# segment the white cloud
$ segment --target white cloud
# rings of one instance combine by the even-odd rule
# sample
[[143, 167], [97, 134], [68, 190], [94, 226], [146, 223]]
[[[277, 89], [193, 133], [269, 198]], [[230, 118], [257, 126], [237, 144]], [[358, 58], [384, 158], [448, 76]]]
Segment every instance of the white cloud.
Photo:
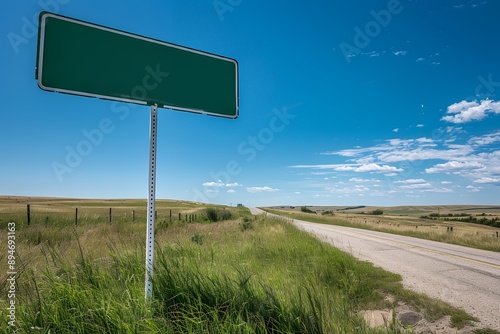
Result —
[[448, 116], [443, 116], [441, 120], [457, 124], [466, 123], [473, 121], [478, 121], [484, 119], [489, 113], [500, 114], [500, 102], [497, 102], [487, 99], [479, 102], [475, 101], [470, 102], [463, 100], [460, 102], [448, 106], [447, 111]]
[[481, 188], [479, 187], [475, 187], [471, 185], [469, 185], [465, 188], [471, 192], [479, 192]]
[[409, 179], [405, 180], [395, 181], [395, 183], [400, 184], [412, 184], [421, 183], [425, 183], [426, 181], [422, 179]]
[[224, 183], [220, 180], [217, 182], [206, 182], [202, 184], [203, 186], [210, 187], [223, 187], [224, 185]]
[[430, 188], [432, 189], [427, 189], [423, 191], [427, 192], [444, 193], [449, 193], [454, 191], [448, 188]]
[[355, 168], [351, 166], [343, 165], [341, 165], [337, 167], [334, 167], [334, 170], [337, 171], [351, 171], [355, 170]]
[[500, 141], [500, 131], [497, 131], [492, 133], [470, 138], [468, 142], [473, 145], [480, 145], [478, 146], [488, 145]]
[[473, 181], [476, 183], [483, 183], [483, 184], [487, 183], [496, 184], [500, 183], [500, 176], [499, 178], [487, 177], [483, 177], [481, 178]]
[[438, 164], [424, 170], [429, 174], [436, 173], [442, 173], [459, 175], [468, 179], [476, 183], [482, 183], [492, 185], [500, 185], [500, 182], [495, 182], [495, 180], [500, 180], [500, 151], [496, 151], [492, 152], [483, 152], [475, 154], [471, 154], [455, 159], [445, 162], [447, 163]]
[[358, 164], [321, 164], [319, 165], [301, 165], [289, 166], [292, 168], [300, 168], [321, 169], [332, 169], [336, 171], [353, 171], [357, 165], [358, 166], [360, 165]]
[[420, 62], [425, 60], [425, 58], [421, 57], [420, 57], [416, 59], [416, 62]]
[[450, 189], [446, 188], [438, 188], [434, 187], [431, 183], [423, 179], [409, 179], [403, 180], [393, 182], [396, 184], [402, 184], [396, 188], [399, 190], [406, 191], [410, 191], [410, 193], [417, 192], [432, 192], [439, 193], [454, 192]]
[[235, 190], [234, 189], [230, 189], [226, 192], [229, 193], [235, 193]]
[[474, 101], [468, 102], [469, 101], [462, 100], [461, 102], [452, 104], [453, 105], [448, 106], [447, 111], [447, 113], [458, 113], [465, 109], [468, 109], [474, 107], [478, 105], [478, 103]]
[[399, 130], [399, 128], [396, 128], [392, 130], [393, 132], [397, 133]]
[[368, 192], [370, 189], [368, 187], [361, 185], [355, 185], [353, 188], [352, 186], [346, 187], [338, 187], [338, 185], [336, 185], [332, 187], [326, 187], [325, 190], [331, 193], [342, 194], [342, 195], [355, 194], [362, 194]]
[[377, 164], [371, 163], [366, 164], [339, 164], [317, 165], [302, 165], [290, 166], [293, 168], [300, 168], [323, 169], [332, 169], [336, 171], [345, 172], [349, 171], [360, 172], [400, 172], [404, 170], [402, 169], [391, 166], [385, 165], [382, 166]]
[[206, 187], [229, 187], [229, 188], [241, 186], [240, 184], [236, 183], [228, 183], [226, 184], [220, 180], [216, 181], [218, 182], [212, 181], [203, 183], [202, 185]]
[[392, 150], [393, 148], [389, 146], [385, 145], [379, 145], [375, 146], [366, 148], [357, 147], [352, 149], [345, 149], [338, 151], [330, 151], [324, 152], [321, 154], [326, 155], [338, 155], [346, 157], [352, 157], [359, 156], [365, 153], [370, 153], [378, 151], [385, 151]]
[[356, 172], [401, 172], [404, 170], [393, 166], [374, 164], [376, 163], [358, 164], [336, 164], [314, 165], [301, 165], [289, 166], [292, 168], [299, 168], [322, 169], [333, 169], [334, 171], [343, 172], [353, 171]]
[[401, 189], [428, 189], [432, 188], [432, 185], [429, 183], [415, 183], [411, 184], [407, 184], [399, 187]]
[[388, 152], [379, 154], [378, 159], [383, 162], [389, 162], [412, 161], [423, 160], [438, 159], [442, 160], [455, 158], [457, 157], [461, 157], [474, 151], [470, 146], [461, 146], [463, 147], [448, 150], [444, 150], [426, 149], [422, 147], [426, 145], [421, 145], [414, 149], [407, 148], [405, 149], [395, 150]]
[[435, 146], [434, 144], [434, 140], [430, 138], [424, 137], [419, 137], [421, 138], [417, 138], [416, 141], [421, 144], [433, 144], [431, 145]]
[[349, 179], [349, 182], [360, 183], [379, 183], [380, 181], [381, 180], [373, 179], [368, 179], [356, 178], [354, 177]]
[[373, 156], [367, 156], [363, 157], [356, 159], [356, 162], [360, 164], [365, 164], [372, 163], [376, 161], [376, 158]]
[[392, 53], [395, 55], [398, 56], [403, 56], [407, 54], [407, 51], [397, 51]]
[[404, 170], [403, 169], [392, 166], [386, 165], [380, 165], [373, 163], [368, 163], [370, 164], [365, 164], [358, 167], [353, 170], [356, 172], [401, 172]]
[[421, 128], [424, 127], [424, 124], [417, 124], [416, 126], [417, 128]]
[[388, 141], [390, 145], [395, 146], [407, 146], [413, 143], [414, 140], [412, 139], [402, 139], [397, 138], [393, 139], [389, 139]]
[[[320, 169], [327, 169], [334, 168], [331, 166], [338, 166], [334, 164], [321, 164], [319, 165], [293, 165], [288, 167], [293, 168], [303, 168]], [[324, 173], [313, 173], [316, 174], [321, 175]], [[328, 174], [326, 173], [325, 173], [323, 174]]]
[[354, 178], [350, 178], [349, 181], [352, 182], [358, 182], [360, 183], [369, 181], [368, 179]]
[[247, 191], [251, 193], [270, 192], [275, 192], [280, 190], [276, 188], [267, 187], [269, 186], [265, 186], [263, 187], [249, 187], [248, 186]]
[[459, 173], [464, 171], [468, 171], [481, 169], [485, 166], [476, 161], [449, 161], [442, 164], [438, 164], [430, 168], [425, 169], [426, 173]]
[[371, 52], [362, 53], [371, 57], [376, 57], [380, 56], [380, 53], [375, 51], [369, 51]]
[[[433, 133], [431, 137], [419, 137], [411, 139], [399, 138], [388, 139], [381, 143], [370, 147], [358, 147], [323, 153], [325, 155], [337, 155], [336, 159], [343, 159], [345, 163], [289, 166], [295, 168], [307, 168], [311, 169], [310, 173], [325, 172], [336, 174], [339, 179], [346, 176], [343, 186], [338, 182], [333, 187], [331, 177], [316, 186], [329, 186], [331, 191], [347, 194], [358, 194], [361, 189], [353, 187], [359, 185], [368, 185], [372, 188], [379, 184], [378, 190], [385, 188], [386, 184], [376, 183], [374, 178], [366, 177], [355, 177], [353, 173], [380, 173], [386, 178], [393, 178], [392, 183], [396, 192], [414, 193], [422, 192], [445, 193], [451, 192], [462, 185], [462, 190], [468, 184], [490, 187], [500, 186], [500, 150], [497, 146], [500, 142], [500, 130], [473, 137], [460, 127], [454, 126], [444, 127]], [[467, 184], [432, 179], [429, 174], [452, 174], [468, 180]], [[460, 111], [464, 105], [451, 107], [453, 111]], [[376, 189], [371, 189], [365, 195], [370, 196]], [[389, 190], [384, 190], [385, 194], [390, 195]], [[404, 175], [409, 179], [401, 179]], [[419, 177], [426, 175], [425, 179]]]
[[460, 10], [464, 8], [476, 8], [480, 6], [485, 5], [489, 2], [487, 1], [468, 1], [467, 3], [458, 5], [453, 5], [452, 7], [456, 9]]
[[391, 139], [386, 141], [390, 144], [382, 144], [366, 148], [362, 148], [346, 149], [338, 151], [332, 151], [324, 153], [330, 155], [337, 155], [354, 158], [359, 157], [356, 162], [362, 164], [382, 162], [386, 163], [391, 162], [410, 161], [436, 159], [445, 160], [464, 156], [473, 152], [474, 150], [471, 146], [467, 145], [454, 146], [449, 149], [432, 149], [428, 147], [438, 146], [435, 140], [425, 137], [414, 139]]

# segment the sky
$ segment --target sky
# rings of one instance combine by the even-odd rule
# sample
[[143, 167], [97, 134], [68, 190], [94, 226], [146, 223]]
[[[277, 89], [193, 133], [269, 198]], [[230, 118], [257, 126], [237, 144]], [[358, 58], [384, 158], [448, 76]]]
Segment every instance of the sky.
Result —
[[393, 205], [500, 204], [500, 28], [498, 21], [500, 2], [491, 0], [418, 1], [402, 0], [304, 1], [218, 0], [126, 1], [64, 0], [13, 1], [4, 2], [0, 23], [0, 74], [0, 195], [45, 196], [87, 198], [148, 198], [149, 134], [150, 110], [146, 105], [122, 104], [106, 100], [42, 91], [35, 80], [38, 15], [42, 10], [235, 59], [239, 70], [239, 118], [229, 119], [166, 109], [158, 109], [156, 197], [218, 204], [256, 206], [289, 205]]

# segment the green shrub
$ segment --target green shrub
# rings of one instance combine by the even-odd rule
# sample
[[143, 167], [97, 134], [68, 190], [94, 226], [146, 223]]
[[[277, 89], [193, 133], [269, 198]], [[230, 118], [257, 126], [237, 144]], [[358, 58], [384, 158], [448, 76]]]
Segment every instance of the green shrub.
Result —
[[308, 213], [312, 213], [316, 214], [316, 212], [311, 210], [308, 208], [306, 207], [308, 206], [302, 206], [301, 209], [302, 212]]
[[232, 214], [229, 210], [221, 208], [210, 207], [205, 210], [205, 214], [207, 218], [210, 222], [214, 222], [228, 220], [232, 218]]
[[217, 221], [217, 213], [216, 208], [212, 207], [208, 207], [210, 208], [206, 208], [205, 212], [206, 216], [209, 221], [213, 222]]
[[248, 216], [245, 216], [244, 218], [243, 216], [243, 220], [240, 224], [241, 230], [243, 231], [254, 228], [253, 227], [253, 224], [251, 220]]
[[223, 209], [222, 208], [218, 210], [217, 213], [218, 220], [222, 221], [224, 220], [228, 220], [232, 218], [232, 214], [229, 210]]
[[191, 236], [191, 241], [199, 245], [202, 245], [203, 243], [204, 234], [196, 233]]

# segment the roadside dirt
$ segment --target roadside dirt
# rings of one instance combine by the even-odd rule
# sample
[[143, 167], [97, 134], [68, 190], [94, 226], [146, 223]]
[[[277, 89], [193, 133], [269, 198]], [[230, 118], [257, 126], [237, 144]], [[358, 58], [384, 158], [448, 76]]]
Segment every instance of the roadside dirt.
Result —
[[[446, 316], [435, 321], [426, 320], [422, 314], [418, 312], [406, 303], [398, 302], [398, 305], [394, 309], [372, 310], [365, 310], [360, 312], [360, 314], [371, 327], [374, 328], [378, 327], [389, 328], [392, 326], [396, 326], [403, 330], [407, 329], [408, 333], [425, 334], [473, 334], [475, 330], [482, 328], [477, 323], [469, 322], [464, 328], [460, 329], [455, 328], [451, 326], [450, 316]], [[387, 299], [391, 300], [393, 298], [388, 295]]]

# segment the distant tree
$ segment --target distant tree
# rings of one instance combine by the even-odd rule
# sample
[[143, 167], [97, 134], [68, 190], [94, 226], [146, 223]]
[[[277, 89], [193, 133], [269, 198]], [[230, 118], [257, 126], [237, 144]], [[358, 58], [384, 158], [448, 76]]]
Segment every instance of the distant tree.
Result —
[[373, 213], [371, 214], [376, 215], [382, 215], [383, 213], [383, 211], [379, 209], [377, 209], [371, 212]]
[[205, 213], [208, 220], [212, 222], [216, 222], [217, 220], [217, 209], [213, 207], [208, 207], [210, 208], [206, 208]]
[[302, 206], [301, 209], [302, 212], [308, 213], [312, 213], [316, 214], [316, 212], [311, 210], [308, 208], [306, 207], [308, 206]]
[[208, 207], [205, 211], [205, 215], [206, 217], [209, 221], [214, 222], [228, 220], [232, 218], [232, 213], [228, 210], [222, 208]]

